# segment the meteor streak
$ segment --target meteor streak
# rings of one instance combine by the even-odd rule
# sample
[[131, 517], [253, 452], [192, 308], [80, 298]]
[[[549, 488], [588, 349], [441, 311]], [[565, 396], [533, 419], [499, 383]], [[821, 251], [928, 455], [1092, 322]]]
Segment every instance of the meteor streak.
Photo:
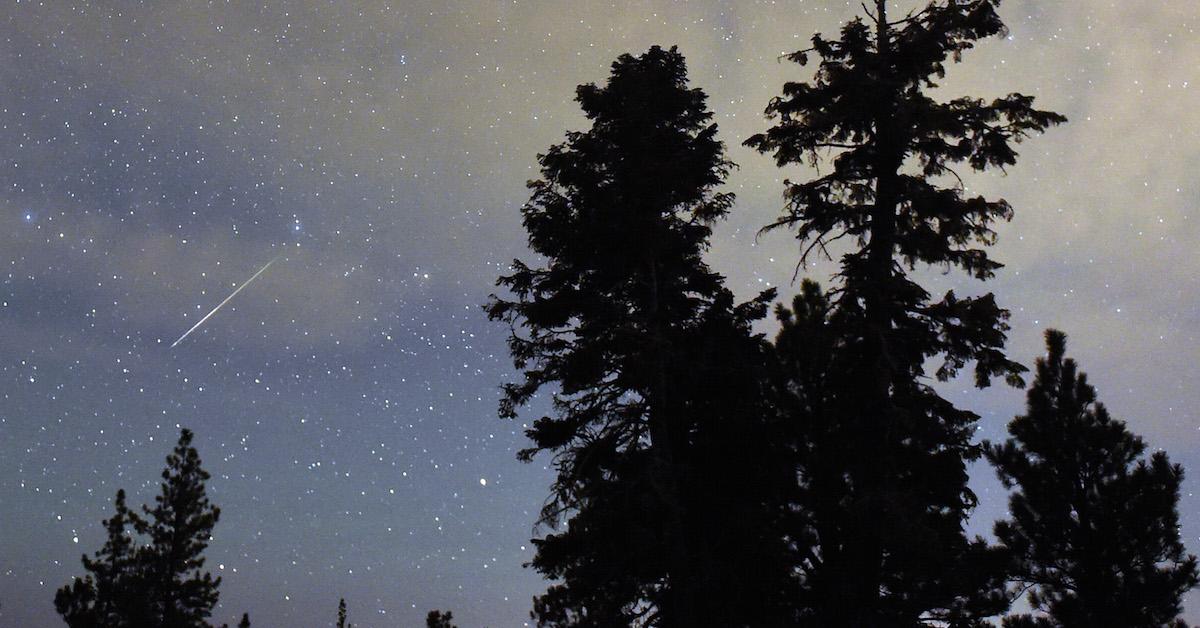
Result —
[[217, 312], [222, 307], [226, 304], [243, 289], [258, 277], [281, 256], [277, 256], [261, 268], [237, 288], [200, 320], [178, 338], [175, 342], [170, 345], [170, 349], [176, 347], [194, 331]]

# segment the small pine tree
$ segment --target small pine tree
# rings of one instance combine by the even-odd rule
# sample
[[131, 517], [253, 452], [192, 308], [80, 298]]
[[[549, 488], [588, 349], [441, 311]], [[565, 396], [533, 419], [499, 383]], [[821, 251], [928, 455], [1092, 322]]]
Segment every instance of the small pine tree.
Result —
[[[217, 602], [220, 579], [213, 579], [209, 573], [199, 574], [204, 562], [202, 555], [220, 512], [205, 497], [204, 481], [210, 477], [201, 467], [197, 451], [191, 447], [192, 433], [184, 429], [162, 475], [163, 481], [155, 508], [142, 507], [146, 518], [127, 508], [123, 489], [116, 494], [113, 517], [104, 521], [108, 534], [107, 542], [92, 559], [82, 557], [87, 575], [58, 590], [55, 599], [56, 609], [71, 628], [209, 628], [206, 619]], [[130, 532], [148, 536], [149, 544], [142, 544]]]
[[458, 628], [452, 622], [452, 614], [449, 610], [443, 613], [437, 610], [431, 610], [426, 617], [426, 628]]
[[[238, 628], [250, 628], [250, 621], [248, 617], [248, 613], [244, 613], [240, 621], [239, 620]], [[220, 628], [228, 628], [228, 624], [223, 623]]]
[[68, 625], [73, 628], [96, 626], [131, 626], [147, 619], [148, 611], [140, 586], [143, 573], [142, 566], [138, 564], [138, 551], [128, 529], [141, 523], [136, 514], [127, 508], [125, 490], [118, 490], [114, 502], [114, 515], [103, 523], [109, 535], [105, 544], [90, 560], [86, 555], [82, 557], [83, 567], [89, 573], [83, 578], [76, 578], [72, 584], [59, 589], [55, 597], [55, 607]]
[[996, 523], [995, 535], [1015, 558], [1015, 581], [1021, 589], [1028, 588], [1031, 607], [1045, 616], [1016, 616], [1005, 619], [1006, 628], [1033, 626], [1068, 628], [1117, 625], [1123, 628], [1156, 628], [1177, 623], [1183, 594], [1197, 585], [1197, 558], [1186, 554], [1179, 535], [1177, 504], [1184, 471], [1159, 450], [1146, 460], [1144, 440], [1128, 431], [1124, 423], [1111, 417], [1074, 361], [1065, 357], [1066, 335], [1052, 329], [1046, 332], [1048, 354], [1037, 361], [1035, 380], [1029, 390], [1027, 412], [1009, 423], [1010, 438], [1004, 444], [987, 447], [987, 454], [1005, 485], [1018, 490], [1009, 497], [1011, 518]]
[[206, 622], [218, 600], [220, 579], [202, 571], [205, 561], [202, 555], [211, 540], [212, 532], [221, 511], [210, 503], [206, 495], [205, 482], [211, 477], [201, 466], [201, 461], [195, 448], [191, 446], [193, 435], [190, 430], [183, 429], [175, 449], [166, 459], [167, 465], [162, 474], [163, 482], [153, 508], [143, 507], [146, 517], [141, 523], [141, 531], [149, 536], [146, 564], [150, 590], [154, 592], [160, 625], [166, 628], [207, 628]]
[[354, 624], [347, 622], [348, 611], [347, 610], [347, 606], [344, 598], [340, 598], [339, 601], [336, 628], [353, 628]]

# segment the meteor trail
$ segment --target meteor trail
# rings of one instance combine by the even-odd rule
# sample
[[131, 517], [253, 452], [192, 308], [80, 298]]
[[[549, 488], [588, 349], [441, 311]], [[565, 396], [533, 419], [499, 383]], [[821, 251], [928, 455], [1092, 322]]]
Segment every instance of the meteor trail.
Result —
[[243, 289], [252, 282], [277, 260], [281, 256], [277, 256], [261, 268], [247, 280], [239, 286], [221, 302], [170, 345], [170, 348], [174, 348], [211, 317]]

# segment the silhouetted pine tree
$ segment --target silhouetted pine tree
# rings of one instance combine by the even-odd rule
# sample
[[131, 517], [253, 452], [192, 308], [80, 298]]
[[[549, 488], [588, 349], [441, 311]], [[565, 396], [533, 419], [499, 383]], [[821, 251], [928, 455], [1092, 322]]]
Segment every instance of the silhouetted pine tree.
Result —
[[790, 564], [796, 565], [802, 584], [794, 603], [799, 625], [810, 625], [816, 611], [822, 603], [812, 585], [822, 564], [818, 543], [823, 539], [828, 543], [835, 537], [844, 502], [833, 501], [820, 508], [815, 506], [818, 500], [843, 500], [851, 495], [841, 443], [845, 436], [836, 429], [839, 425], [829, 420], [837, 401], [833, 394], [839, 390], [837, 357], [845, 350], [844, 342], [830, 326], [830, 301], [816, 282], [805, 279], [789, 310], [781, 304], [776, 306], [775, 315], [781, 326], [774, 341], [776, 405], [790, 429], [781, 440], [791, 446], [788, 456], [801, 471], [791, 491], [784, 493], [781, 500], [782, 532], [788, 543]]
[[347, 628], [346, 622], [347, 616], [347, 607], [344, 598], [340, 598], [337, 613], [337, 628]]
[[688, 88], [682, 55], [655, 47], [640, 57], [620, 56], [606, 86], [582, 85], [576, 97], [593, 126], [540, 156], [543, 180], [531, 182], [532, 199], [522, 210], [531, 248], [548, 260], [541, 268], [514, 261], [514, 272], [498, 281], [516, 295], [515, 302], [493, 297], [488, 314], [511, 324], [510, 351], [525, 380], [505, 385], [501, 414], [509, 417], [548, 385], [553, 392], [554, 415], [538, 419], [527, 433], [534, 445], [519, 455], [527, 461], [540, 451], [553, 452], [557, 478], [539, 522], [555, 528], [569, 518], [569, 526], [538, 540], [533, 566], [546, 576], [563, 581], [535, 600], [534, 616], [542, 626], [695, 625], [766, 625], [783, 578], [773, 582], [780, 553], [772, 546], [763, 493], [767, 489], [760, 385], [761, 341], [750, 334], [749, 323], [763, 315], [769, 294], [741, 307], [702, 260], [712, 224], [727, 213], [733, 196], [713, 191], [729, 169], [702, 91]]
[[426, 628], [458, 628], [452, 622], [452, 614], [449, 610], [444, 613], [434, 610], [429, 612], [426, 618]]
[[[70, 626], [158, 628], [210, 628], [206, 620], [218, 598], [219, 577], [214, 580], [209, 573], [199, 574], [205, 560], [201, 555], [208, 543], [220, 511], [206, 499], [204, 483], [210, 476], [201, 467], [197, 451], [191, 447], [192, 433], [184, 428], [172, 454], [167, 457], [160, 494], [153, 509], [143, 506], [144, 518], [126, 507], [124, 490], [117, 492], [114, 516], [104, 522], [109, 538], [94, 559], [82, 558], [88, 575], [58, 590], [55, 600], [56, 608]], [[131, 528], [138, 534], [148, 536], [149, 543], [143, 545], [126, 531]]]
[[140, 531], [148, 535], [150, 543], [144, 550], [148, 555], [145, 561], [149, 590], [153, 592], [159, 626], [163, 628], [206, 628], [210, 625], [205, 621], [218, 601], [220, 578], [213, 579], [210, 573], [202, 571], [205, 560], [202, 555], [211, 539], [212, 532], [221, 511], [210, 503], [206, 495], [205, 482], [211, 477], [201, 466], [201, 461], [195, 448], [191, 446], [193, 435], [190, 430], [182, 429], [178, 443], [166, 460], [160, 494], [156, 496], [154, 508], [142, 507], [147, 518], [139, 522]]
[[968, 489], [965, 463], [979, 454], [970, 441], [976, 414], [953, 406], [925, 382], [928, 360], [941, 361], [934, 375], [945, 381], [973, 360], [977, 386], [985, 386], [997, 375], [1018, 386], [1023, 368], [1003, 355], [1008, 312], [998, 307], [991, 295], [967, 299], [950, 292], [935, 301], [907, 272], [921, 264], [960, 268], [978, 279], [988, 279], [1000, 266], [981, 248], [994, 242], [993, 222], [1012, 217], [1008, 202], [969, 196], [951, 168], [960, 163], [979, 170], [1015, 164], [1013, 143], [1065, 120], [1057, 114], [1033, 109], [1031, 97], [1014, 94], [988, 102], [970, 97], [940, 103], [928, 96], [949, 58], [955, 61], [979, 39], [1005, 32], [993, 0], [939, 0], [894, 22], [888, 17], [886, 0], [875, 0], [867, 18], [847, 22], [837, 40], [814, 36], [812, 47], [788, 57], [803, 65], [813, 53], [821, 60], [812, 83], [789, 83], [766, 110], [777, 125], [746, 143], [774, 155], [780, 167], [801, 162], [829, 168], [808, 182], [788, 182], [786, 215], [766, 228], [792, 227], [804, 247], [801, 259], [845, 237], [851, 250], [843, 256], [827, 320], [839, 346], [820, 415], [807, 417], [838, 454], [827, 453], [828, 468], [805, 468], [813, 495], [805, 506], [813, 511], [815, 548], [803, 566], [808, 618], [824, 626], [910, 626], [945, 618], [963, 625], [1002, 606], [1002, 597], [982, 591], [991, 579], [972, 563], [972, 556], [995, 562], [980, 543], [966, 539], [961, 527], [976, 499]]
[[130, 627], [144, 625], [151, 619], [150, 610], [143, 586], [145, 582], [144, 567], [139, 561], [139, 555], [129, 528], [139, 524], [138, 515], [127, 508], [125, 490], [118, 490], [114, 503], [114, 515], [103, 523], [109, 535], [105, 544], [91, 560], [85, 555], [81, 561], [88, 574], [59, 589], [55, 597], [55, 607], [68, 626], [73, 628], [96, 627]]
[[[248, 617], [248, 613], [244, 613], [241, 619], [238, 624], [238, 628], [250, 628], [250, 622]], [[223, 623], [220, 628], [228, 628], [228, 624]]]
[[1021, 589], [1028, 588], [1030, 605], [1047, 616], [1006, 618], [1005, 626], [1160, 628], [1177, 622], [1183, 594], [1197, 584], [1197, 559], [1186, 553], [1179, 537], [1177, 504], [1183, 470], [1160, 451], [1144, 459], [1145, 443], [1120, 421], [1112, 419], [1073, 360], [1065, 358], [1066, 338], [1060, 331], [1046, 331], [1048, 356], [1038, 359], [1035, 379], [1028, 392], [1027, 413], [1008, 424], [1011, 437], [1004, 444], [988, 447], [987, 452], [1006, 487], [1018, 489], [1010, 498], [1011, 519], [996, 523], [995, 535], [1016, 559], [1015, 581]]
[[[96, 584], [93, 575], [88, 575], [81, 578], [77, 576], [71, 583], [60, 588], [56, 593], [54, 602], [57, 611], [70, 628], [92, 628], [105, 625], [100, 623], [99, 618], [100, 612], [96, 607]], [[88, 560], [84, 554], [84, 561]]]

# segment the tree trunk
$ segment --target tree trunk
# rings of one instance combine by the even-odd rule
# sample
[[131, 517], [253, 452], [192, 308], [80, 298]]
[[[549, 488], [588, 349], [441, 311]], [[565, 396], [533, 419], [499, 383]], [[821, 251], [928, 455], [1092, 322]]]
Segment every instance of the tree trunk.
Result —
[[670, 549], [668, 568], [670, 611], [666, 625], [670, 628], [686, 628], [700, 625], [697, 609], [697, 575], [685, 524], [684, 497], [677, 474], [674, 441], [679, 427], [673, 423], [679, 419], [672, 410], [672, 399], [665, 358], [670, 352], [663, 334], [658, 272], [655, 253], [651, 250], [647, 264], [649, 279], [649, 330], [652, 336], [652, 351], [655, 373], [655, 388], [651, 393], [648, 402], [652, 454], [662, 477], [655, 478], [660, 498], [664, 506], [665, 528]]
[[[877, 102], [875, 137], [875, 201], [871, 211], [865, 283], [863, 287], [864, 313], [867, 328], [865, 352], [869, 389], [855, 418], [864, 446], [859, 467], [859, 504], [866, 512], [856, 517], [853, 525], [860, 526], [860, 534], [850, 535], [859, 542], [848, 549], [854, 569], [849, 574], [857, 608], [848, 609], [851, 627], [860, 628], [883, 625], [881, 594], [884, 564], [883, 526], [889, 525], [890, 515], [884, 506], [891, 489], [891, 451], [895, 417], [892, 400], [892, 386], [895, 374], [889, 346], [893, 328], [892, 279], [896, 234], [896, 183], [902, 153], [894, 124], [894, 90], [890, 89]], [[876, 0], [876, 44], [880, 84], [885, 84], [891, 50], [885, 0]]]

